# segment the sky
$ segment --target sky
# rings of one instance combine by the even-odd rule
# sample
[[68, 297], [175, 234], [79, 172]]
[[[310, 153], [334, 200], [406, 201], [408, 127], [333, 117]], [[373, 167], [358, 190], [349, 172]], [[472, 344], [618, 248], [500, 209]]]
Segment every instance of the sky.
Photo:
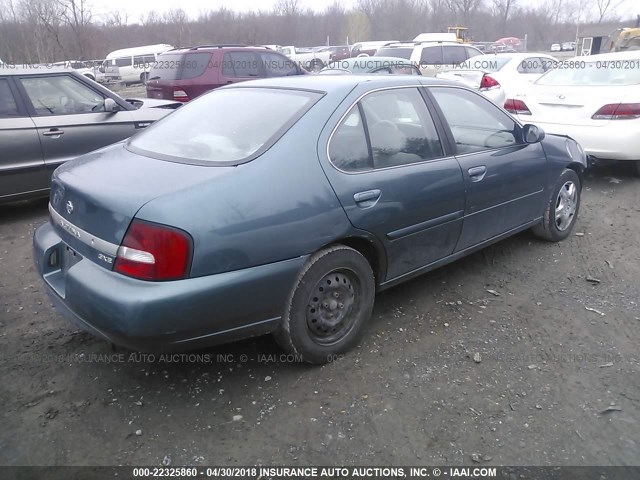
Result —
[[[239, 11], [246, 11], [271, 10], [275, 4], [277, 0], [185, 0], [181, 2], [174, 0], [91, 0], [92, 9], [95, 16], [101, 17], [112, 11], [119, 10], [124, 18], [126, 13], [129, 23], [136, 23], [151, 10], [162, 13], [171, 9], [180, 7], [193, 19], [202, 11], [216, 10], [223, 6], [229, 9]], [[636, 0], [624, 0], [624, 4], [615, 11], [619, 15], [626, 15], [633, 17], [640, 12], [640, 2]], [[322, 11], [331, 4], [334, 0], [300, 0], [300, 6], [305, 9], [310, 8], [317, 11]], [[517, 5], [522, 6], [537, 5], [541, 0], [518, 0]], [[357, 0], [339, 0], [344, 7], [349, 8], [357, 4]], [[595, 11], [596, 0], [586, 0], [593, 5]], [[612, 0], [614, 4], [620, 0]]]

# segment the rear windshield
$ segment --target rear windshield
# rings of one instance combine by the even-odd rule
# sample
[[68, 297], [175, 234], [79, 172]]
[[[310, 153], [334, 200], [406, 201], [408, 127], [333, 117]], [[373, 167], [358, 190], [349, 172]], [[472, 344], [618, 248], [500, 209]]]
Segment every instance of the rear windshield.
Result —
[[398, 57], [396, 58], [410, 59], [414, 48], [381, 48], [376, 52], [375, 56]]
[[129, 141], [128, 148], [140, 154], [166, 160], [200, 164], [233, 164], [251, 160], [270, 148], [323, 94], [315, 92], [266, 88], [241, 88], [216, 90], [182, 107], [164, 119], [147, 128]]
[[158, 80], [185, 80], [198, 77], [203, 74], [210, 62], [211, 57], [211, 53], [203, 52], [195, 52], [193, 53], [186, 53], [164, 54], [158, 56], [156, 61], [151, 63], [151, 69], [149, 75], [149, 79]]
[[601, 86], [626, 85], [635, 85], [640, 84], [640, 60], [636, 59], [630, 60], [605, 60], [593, 62], [594, 61], [587, 62], [582, 60], [566, 61], [559, 64], [555, 69], [551, 70], [534, 82], [541, 85], [597, 85]]

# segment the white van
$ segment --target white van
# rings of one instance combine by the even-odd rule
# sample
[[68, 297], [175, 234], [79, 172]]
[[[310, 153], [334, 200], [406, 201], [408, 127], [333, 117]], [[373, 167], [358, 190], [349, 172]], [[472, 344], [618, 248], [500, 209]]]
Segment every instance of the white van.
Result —
[[117, 50], [108, 54], [103, 64], [103, 68], [105, 76], [105, 81], [118, 81], [127, 84], [140, 82], [144, 84], [148, 76], [149, 71], [155, 62], [158, 55], [174, 48], [171, 44], [157, 44]]

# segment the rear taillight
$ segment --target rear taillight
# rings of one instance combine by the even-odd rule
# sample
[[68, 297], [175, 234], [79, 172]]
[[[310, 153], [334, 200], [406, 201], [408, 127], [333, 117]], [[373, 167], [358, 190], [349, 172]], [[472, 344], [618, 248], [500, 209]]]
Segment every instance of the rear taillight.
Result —
[[514, 99], [507, 99], [504, 104], [504, 109], [513, 114], [526, 115], [531, 115], [530, 111], [526, 104], [522, 100]]
[[488, 90], [500, 87], [500, 83], [488, 74], [484, 74], [481, 80], [480, 86], [480, 90]]
[[607, 104], [600, 108], [592, 117], [592, 119], [612, 120], [625, 119], [635, 119], [640, 118], [640, 103], [621, 103], [617, 104]]
[[161, 281], [185, 279], [188, 274], [191, 258], [191, 238], [184, 232], [170, 227], [139, 220], [133, 220], [117, 252], [114, 270], [124, 275], [144, 280]]
[[190, 99], [188, 95], [184, 90], [176, 88], [174, 88], [173, 93], [173, 98], [175, 101], [188, 102]]

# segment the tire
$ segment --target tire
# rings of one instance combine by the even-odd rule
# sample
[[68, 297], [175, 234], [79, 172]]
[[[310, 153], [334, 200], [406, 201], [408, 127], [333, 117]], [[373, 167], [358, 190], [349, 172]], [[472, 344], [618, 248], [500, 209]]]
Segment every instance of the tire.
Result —
[[326, 364], [355, 345], [371, 316], [375, 294], [375, 282], [373, 272], [370, 265], [364, 256], [354, 249], [341, 245], [337, 245], [322, 250], [312, 255], [300, 274], [289, 296], [281, 323], [274, 335], [277, 342], [283, 349], [303, 361], [314, 364]]
[[581, 196], [581, 184], [580, 179], [575, 171], [569, 169], [565, 169], [560, 176], [556, 184], [552, 190], [545, 209], [542, 222], [531, 229], [536, 236], [548, 241], [558, 242], [567, 238], [570, 234], [576, 222], [579, 212]]

